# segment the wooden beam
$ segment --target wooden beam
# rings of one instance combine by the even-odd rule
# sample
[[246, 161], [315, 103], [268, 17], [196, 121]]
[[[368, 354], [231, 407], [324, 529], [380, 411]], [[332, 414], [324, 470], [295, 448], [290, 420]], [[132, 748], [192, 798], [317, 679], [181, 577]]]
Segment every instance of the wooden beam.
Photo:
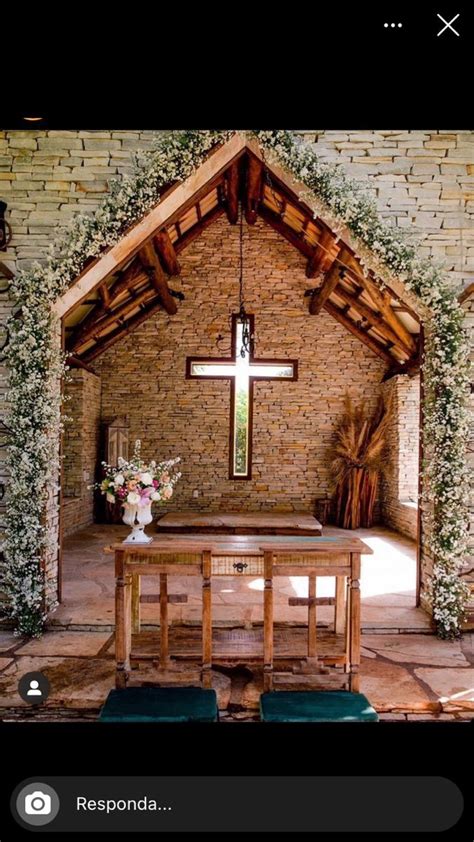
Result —
[[402, 364], [389, 369], [384, 375], [381, 382], [386, 382], [396, 375], [402, 374], [406, 374], [412, 377], [420, 371], [420, 355], [418, 353]]
[[310, 258], [313, 254], [313, 247], [308, 243], [299, 237], [298, 233], [291, 228], [284, 222], [280, 219], [279, 215], [275, 213], [262, 203], [259, 208], [259, 214], [263, 219], [292, 245], [300, 251], [306, 258]]
[[463, 304], [474, 292], [474, 282], [472, 282], [460, 293], [458, 298], [459, 302], [459, 303]]
[[86, 363], [90, 362], [125, 336], [131, 333], [144, 322], [162, 309], [161, 301], [156, 298], [145, 308], [134, 316], [126, 323], [110, 333], [103, 341], [99, 342], [92, 348], [80, 356]]
[[334, 290], [334, 294], [339, 297], [354, 309], [373, 326], [377, 328], [383, 335], [386, 339], [396, 345], [406, 354], [410, 357], [412, 352], [410, 348], [399, 337], [385, 321], [381, 315], [363, 302], [358, 296], [347, 291], [340, 283]]
[[245, 217], [248, 224], [251, 225], [255, 224], [261, 200], [263, 172], [263, 166], [260, 160], [251, 155], [248, 156], [246, 186], [245, 209]]
[[71, 349], [75, 351], [115, 322], [119, 321], [125, 318], [129, 312], [138, 306], [149, 302], [151, 298], [155, 297], [156, 293], [156, 289], [148, 287], [137, 296], [128, 300], [97, 322], [90, 326], [89, 330], [78, 337], [72, 336]]
[[362, 342], [373, 352], [387, 363], [392, 366], [397, 363], [395, 359], [384, 346], [364, 331], [349, 317], [343, 314], [341, 310], [329, 301], [325, 301], [324, 307], [327, 311], [332, 316]]
[[367, 277], [361, 277], [360, 281], [372, 299], [375, 305], [384, 317], [386, 321], [399, 338], [404, 342], [411, 354], [415, 353], [417, 349], [413, 337], [397, 317], [392, 309], [390, 302], [390, 295], [386, 292], [378, 287], [374, 281]]
[[313, 255], [308, 261], [306, 269], [306, 277], [313, 278], [320, 274], [325, 275], [330, 269], [335, 259], [339, 254], [341, 247], [336, 241], [336, 237], [329, 231], [324, 231], [321, 235], [319, 242], [315, 247]]
[[163, 228], [154, 238], [154, 244], [166, 272], [172, 276], [176, 276], [180, 274], [180, 267], [174, 247], [167, 230]]
[[13, 279], [14, 275], [14, 273], [2, 262], [4, 261], [0, 261], [0, 274], [8, 280], [9, 280]]
[[318, 315], [343, 276], [344, 271], [344, 267], [337, 262], [333, 262], [332, 267], [326, 275], [321, 285], [311, 296], [309, 306], [309, 311], [311, 315]]
[[138, 254], [144, 268], [148, 270], [151, 282], [159, 295], [162, 301], [164, 308], [169, 315], [174, 315], [177, 311], [176, 300], [171, 296], [167, 282], [166, 277], [152, 243], [147, 242]]
[[107, 308], [110, 304], [110, 293], [107, 284], [104, 282], [99, 288], [99, 294], [102, 301], [104, 307]]
[[225, 175], [226, 189], [226, 210], [228, 219], [231, 224], [236, 224], [239, 216], [239, 204], [240, 182], [240, 163], [237, 161], [230, 166]]
[[73, 354], [69, 354], [66, 360], [66, 364], [71, 368], [77, 368], [85, 370], [94, 375], [98, 376], [96, 371], [88, 365], [79, 357]]

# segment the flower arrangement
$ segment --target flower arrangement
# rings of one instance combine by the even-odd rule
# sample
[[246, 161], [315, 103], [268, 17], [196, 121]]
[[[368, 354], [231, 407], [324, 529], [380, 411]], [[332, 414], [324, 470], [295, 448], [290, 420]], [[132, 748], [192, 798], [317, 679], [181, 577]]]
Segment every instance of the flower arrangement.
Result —
[[96, 483], [94, 487], [99, 489], [106, 497], [107, 501], [113, 504], [119, 501], [122, 505], [139, 506], [145, 506], [154, 503], [165, 502], [172, 497], [174, 487], [181, 476], [181, 472], [175, 470], [176, 466], [181, 461], [179, 457], [159, 463], [153, 460], [146, 464], [141, 458], [141, 440], [136, 440], [132, 458], [129, 462], [119, 456], [118, 466], [111, 466], [104, 462], [102, 464], [106, 474], [102, 482]]
[[[46, 614], [43, 560], [50, 540], [45, 522], [48, 491], [60, 468], [57, 443], [61, 426], [61, 377], [65, 369], [53, 304], [82, 270], [87, 260], [119, 241], [125, 230], [158, 203], [164, 187], [184, 180], [196, 170], [213, 147], [226, 141], [234, 132], [189, 130], [166, 132], [157, 137], [155, 149], [137, 159], [135, 174], [110, 183], [110, 192], [92, 215], [78, 214], [52, 244], [46, 262], [16, 273], [11, 288], [16, 304], [8, 324], [9, 336], [6, 357], [10, 370], [8, 426], [12, 429], [8, 465], [10, 476], [7, 510], [4, 577], [10, 612], [19, 633], [35, 636], [41, 634]], [[434, 562], [431, 586], [432, 608], [440, 636], [449, 637], [458, 635], [468, 596], [467, 586], [459, 576], [466, 547], [467, 527], [467, 479], [465, 449], [467, 436], [468, 350], [462, 310], [441, 266], [419, 254], [417, 242], [379, 215], [376, 205], [361, 184], [347, 177], [342, 166], [321, 162], [314, 148], [286, 130], [250, 131], [267, 156], [308, 188], [300, 196], [338, 232], [348, 228], [365, 263], [374, 269], [381, 285], [394, 273], [427, 307], [424, 371], [424, 435], [430, 445], [429, 458], [423, 467], [424, 510], [432, 513], [426, 540]]]

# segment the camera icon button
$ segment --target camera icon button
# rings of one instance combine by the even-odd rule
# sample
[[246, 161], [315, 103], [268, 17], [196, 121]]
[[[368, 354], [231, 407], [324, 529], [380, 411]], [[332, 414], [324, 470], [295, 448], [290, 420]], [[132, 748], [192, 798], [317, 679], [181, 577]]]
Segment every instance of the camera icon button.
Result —
[[24, 786], [19, 792], [16, 798], [15, 805], [18, 816], [26, 823], [33, 826], [39, 826], [48, 824], [53, 821], [59, 812], [60, 804], [59, 798], [55, 790], [50, 786], [42, 782], [33, 782]]

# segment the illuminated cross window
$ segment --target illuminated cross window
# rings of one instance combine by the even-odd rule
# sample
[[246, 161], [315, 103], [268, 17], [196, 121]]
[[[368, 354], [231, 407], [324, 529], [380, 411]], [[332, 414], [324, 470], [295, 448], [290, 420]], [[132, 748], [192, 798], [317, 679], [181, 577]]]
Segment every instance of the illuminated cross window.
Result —
[[[232, 316], [232, 356], [228, 358], [187, 357], [186, 377], [204, 379], [212, 378], [229, 380], [231, 393], [230, 408], [230, 439], [229, 474], [231, 479], [240, 480], [251, 479], [252, 455], [253, 386], [256, 380], [297, 380], [298, 368], [297, 360], [259, 359], [246, 352], [241, 357], [242, 339], [242, 322], [236, 314]], [[249, 315], [251, 335], [254, 333], [254, 317]]]

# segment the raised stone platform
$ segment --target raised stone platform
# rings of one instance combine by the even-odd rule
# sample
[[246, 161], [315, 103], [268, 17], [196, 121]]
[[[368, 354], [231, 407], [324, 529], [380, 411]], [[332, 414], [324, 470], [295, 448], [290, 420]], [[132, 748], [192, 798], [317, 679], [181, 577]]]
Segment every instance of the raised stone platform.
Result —
[[178, 512], [165, 514], [157, 523], [157, 531], [168, 533], [192, 533], [278, 535], [305, 535], [320, 536], [322, 532], [322, 526], [313, 515], [302, 513], [218, 513], [199, 513]]

